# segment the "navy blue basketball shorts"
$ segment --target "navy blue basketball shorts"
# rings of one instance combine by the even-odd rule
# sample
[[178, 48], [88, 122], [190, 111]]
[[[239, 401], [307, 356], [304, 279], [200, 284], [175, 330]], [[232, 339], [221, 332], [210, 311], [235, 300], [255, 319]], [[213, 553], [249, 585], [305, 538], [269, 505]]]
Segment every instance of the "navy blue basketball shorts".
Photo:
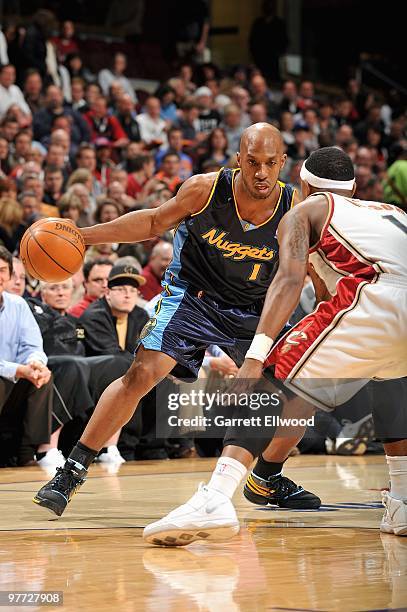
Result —
[[171, 285], [167, 285], [158, 302], [153, 316], [145, 326], [140, 335], [140, 343], [145, 349], [163, 352], [178, 361], [172, 372], [175, 377], [192, 381], [196, 379], [208, 346], [214, 344], [221, 348], [240, 366], [251, 343], [259, 321], [259, 306], [252, 305], [248, 307], [235, 307], [211, 298], [204, 293]]

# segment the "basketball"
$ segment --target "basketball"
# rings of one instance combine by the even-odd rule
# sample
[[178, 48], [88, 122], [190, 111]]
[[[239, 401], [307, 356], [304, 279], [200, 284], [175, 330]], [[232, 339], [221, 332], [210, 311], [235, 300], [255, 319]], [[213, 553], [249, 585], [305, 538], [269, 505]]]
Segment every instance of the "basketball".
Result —
[[68, 220], [56, 218], [46, 218], [38, 221], [28, 228], [24, 234], [20, 246], [20, 257], [28, 273], [36, 279], [47, 282], [62, 282], [76, 273], [82, 267], [85, 248], [84, 240], [77, 228]]

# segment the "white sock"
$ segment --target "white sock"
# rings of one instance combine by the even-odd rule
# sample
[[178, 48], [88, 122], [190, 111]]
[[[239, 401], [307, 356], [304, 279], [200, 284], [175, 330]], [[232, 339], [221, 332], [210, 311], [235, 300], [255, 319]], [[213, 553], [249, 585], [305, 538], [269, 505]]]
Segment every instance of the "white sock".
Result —
[[219, 457], [216, 467], [208, 484], [207, 487], [222, 493], [231, 499], [244, 476], [246, 475], [247, 469], [241, 462], [229, 457]]
[[393, 498], [400, 499], [407, 499], [407, 456], [395, 456], [397, 457], [386, 456], [387, 462], [389, 467], [390, 481], [391, 483], [390, 494]]

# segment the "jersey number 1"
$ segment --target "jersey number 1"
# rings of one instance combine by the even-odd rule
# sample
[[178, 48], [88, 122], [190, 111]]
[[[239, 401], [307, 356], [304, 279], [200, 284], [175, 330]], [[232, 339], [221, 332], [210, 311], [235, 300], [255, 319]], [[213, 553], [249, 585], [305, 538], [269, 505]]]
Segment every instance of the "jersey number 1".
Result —
[[255, 263], [257, 264], [254, 264], [250, 275], [248, 278], [249, 281], [252, 281], [257, 279], [260, 269], [262, 264], [261, 264]]

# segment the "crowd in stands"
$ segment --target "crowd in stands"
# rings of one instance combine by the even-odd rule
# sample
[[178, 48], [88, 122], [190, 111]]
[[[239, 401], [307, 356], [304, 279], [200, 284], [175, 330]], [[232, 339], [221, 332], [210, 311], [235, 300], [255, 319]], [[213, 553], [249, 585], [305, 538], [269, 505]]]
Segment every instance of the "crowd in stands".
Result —
[[[137, 245], [103, 244], [87, 249], [83, 271], [62, 284], [45, 284], [28, 277], [18, 259], [19, 242], [26, 228], [39, 219], [48, 216], [69, 218], [79, 227], [110, 221], [130, 211], [157, 207], [175, 195], [183, 182], [195, 173], [217, 172], [222, 166], [235, 167], [241, 134], [248, 125], [266, 120], [281, 129], [288, 160], [279, 178], [298, 187], [301, 163], [318, 147], [336, 145], [346, 151], [354, 161], [357, 184], [355, 197], [390, 202], [407, 209], [407, 113], [401, 104], [390, 103], [383, 93], [365, 89], [356, 79], [350, 79], [345, 88], [333, 94], [309, 80], [287, 80], [271, 87], [257, 66], [239, 66], [225, 72], [213, 63], [195, 65], [182, 61], [172, 77], [159, 85], [154, 95], [134, 88], [126, 70], [126, 55], [116, 52], [109, 67], [104, 67], [95, 75], [88, 69], [72, 21], [62, 23], [59, 36], [54, 36], [48, 11], [39, 11], [21, 42], [11, 28], [3, 28], [0, 72], [0, 300], [0, 465], [61, 464], [65, 429], [68, 446], [84, 424], [104, 388], [127, 370], [140, 332], [148, 318], [149, 304], [161, 292], [161, 277], [172, 256], [171, 233]], [[165, 440], [159, 446], [141, 417], [135, 417], [118, 439], [120, 432], [104, 448], [99, 460], [114, 463], [125, 459], [188, 456], [195, 451], [191, 441], [184, 445]], [[221, 373], [234, 373], [236, 367], [227, 356], [214, 353], [208, 362]], [[35, 409], [22, 414], [22, 394]], [[145, 405], [150, 408], [155, 399], [148, 396]], [[13, 318], [14, 339], [8, 333]]]

